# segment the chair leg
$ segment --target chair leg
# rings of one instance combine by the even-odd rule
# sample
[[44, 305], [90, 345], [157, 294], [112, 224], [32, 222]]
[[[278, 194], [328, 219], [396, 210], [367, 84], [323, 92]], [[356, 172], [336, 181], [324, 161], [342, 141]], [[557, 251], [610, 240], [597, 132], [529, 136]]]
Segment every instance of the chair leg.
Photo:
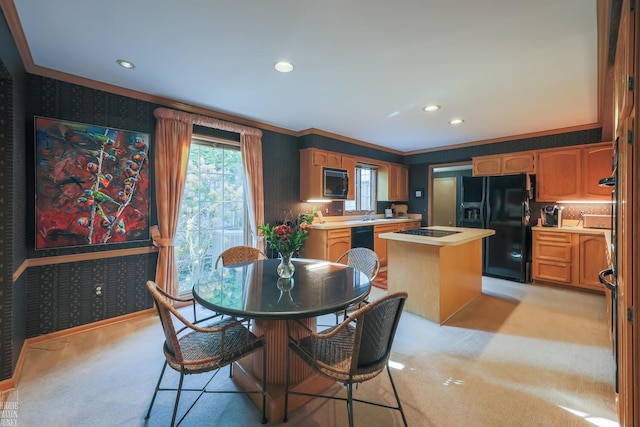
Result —
[[285, 395], [284, 414], [283, 423], [288, 422], [288, 406], [289, 392], [290, 370], [290, 351], [288, 347], [288, 338], [287, 338], [286, 361], [285, 360], [286, 365], [285, 372]]
[[167, 367], [167, 363], [165, 359], [165, 361], [159, 378], [150, 404], [146, 415], [144, 419], [147, 420], [150, 418], [150, 414], [156, 397], [159, 390], [162, 379], [164, 374]]
[[173, 414], [171, 423], [171, 427], [175, 426], [175, 421], [177, 413], [179, 402], [180, 397], [183, 383], [184, 376], [184, 372], [180, 372], [180, 376], [179, 383], [177, 391]]
[[351, 381], [350, 380], [347, 384], [347, 407], [349, 423], [349, 426], [352, 427], [354, 426], [353, 417], [353, 398], [352, 391], [353, 385]]
[[397, 390], [392, 377], [390, 369], [388, 363], [386, 367], [387, 370], [391, 385], [397, 402], [398, 408], [401, 414], [403, 421], [405, 427], [408, 427], [407, 421], [401, 404]]
[[266, 353], [266, 349], [264, 346], [262, 349], [263, 356], [262, 365], [262, 419], [261, 423], [266, 424], [268, 420], [266, 414], [266, 389], [267, 385], [266, 378], [267, 369], [266, 371], [267, 360]]

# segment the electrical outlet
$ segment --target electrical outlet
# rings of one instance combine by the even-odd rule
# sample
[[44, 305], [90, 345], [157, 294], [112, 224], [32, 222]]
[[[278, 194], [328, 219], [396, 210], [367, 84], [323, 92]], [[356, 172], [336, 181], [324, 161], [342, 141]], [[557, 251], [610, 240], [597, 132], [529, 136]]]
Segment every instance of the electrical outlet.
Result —
[[95, 295], [97, 296], [101, 296], [102, 294], [102, 285], [95, 285], [94, 287]]

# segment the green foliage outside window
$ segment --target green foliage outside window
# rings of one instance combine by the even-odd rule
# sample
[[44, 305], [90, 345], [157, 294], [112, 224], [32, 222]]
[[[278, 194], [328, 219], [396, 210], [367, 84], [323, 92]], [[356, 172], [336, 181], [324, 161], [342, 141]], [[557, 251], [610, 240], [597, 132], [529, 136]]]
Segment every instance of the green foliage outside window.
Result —
[[192, 140], [188, 163], [186, 180], [182, 199], [176, 236], [174, 243], [176, 254], [180, 292], [188, 292], [197, 281], [207, 279], [212, 273], [216, 258], [225, 248], [245, 244], [245, 207], [243, 187], [243, 171], [241, 154], [239, 147], [223, 144], [201, 143]]

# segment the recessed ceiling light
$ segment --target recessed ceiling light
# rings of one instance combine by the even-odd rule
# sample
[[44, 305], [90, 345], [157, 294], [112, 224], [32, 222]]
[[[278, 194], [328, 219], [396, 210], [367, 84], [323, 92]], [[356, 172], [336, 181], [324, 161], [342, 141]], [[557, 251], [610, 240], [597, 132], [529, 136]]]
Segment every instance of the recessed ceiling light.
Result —
[[135, 66], [132, 62], [125, 60], [120, 59], [115, 62], [119, 63], [117, 64], [124, 68], [131, 69], [135, 68]]
[[454, 125], [458, 125], [463, 123], [465, 121], [462, 119], [453, 119], [449, 121], [449, 124]]
[[440, 105], [429, 105], [427, 106], [426, 106], [422, 109], [426, 112], [431, 112], [436, 111], [442, 108], [441, 107]]
[[284, 61], [280, 61], [276, 63], [275, 62], [274, 68], [278, 71], [283, 73], [287, 73], [292, 71], [294, 67], [293, 66], [290, 62]]

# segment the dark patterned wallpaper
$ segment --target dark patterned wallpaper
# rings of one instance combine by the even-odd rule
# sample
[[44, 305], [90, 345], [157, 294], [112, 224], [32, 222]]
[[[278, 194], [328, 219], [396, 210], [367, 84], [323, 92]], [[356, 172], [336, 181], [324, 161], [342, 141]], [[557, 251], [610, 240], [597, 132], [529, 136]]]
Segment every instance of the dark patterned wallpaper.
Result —
[[82, 325], [143, 310], [152, 307], [152, 300], [144, 284], [147, 279], [155, 277], [157, 254], [146, 256], [120, 257], [30, 268], [27, 273], [27, 302], [26, 306], [27, 318], [27, 337], [32, 337]]
[[20, 287], [20, 281], [13, 283], [13, 273], [25, 260], [23, 203], [26, 197], [24, 190], [25, 167], [24, 144], [25, 137], [24, 126], [25, 71], [16, 46], [12, 38], [3, 14], [0, 13], [0, 381], [11, 377], [16, 364], [25, 339], [25, 315], [23, 310], [25, 298], [24, 287]]
[[[100, 259], [76, 263], [56, 264], [29, 269], [26, 273], [26, 334], [28, 338], [139, 311], [152, 307], [152, 300], [144, 285], [146, 280], [154, 279], [157, 252], [145, 255]], [[143, 132], [150, 134], [150, 155], [152, 159], [155, 124], [153, 111], [157, 106], [149, 103], [35, 75], [28, 75], [26, 154], [27, 160], [26, 218], [27, 250], [29, 258], [35, 258], [151, 246], [151, 241], [42, 250], [35, 250], [34, 239], [34, 139], [33, 118], [39, 116]], [[151, 225], [156, 223], [155, 195], [151, 184]], [[153, 180], [153, 160], [150, 164], [150, 176]], [[96, 292], [96, 286], [100, 286], [100, 292]]]
[[0, 358], [3, 362], [0, 368], [1, 380], [9, 377], [14, 366], [13, 359], [12, 342], [14, 338], [12, 333], [13, 315], [13, 285], [12, 274], [13, 270], [12, 253], [12, 222], [13, 214], [12, 210], [13, 178], [13, 143], [14, 137], [13, 128], [13, 82], [11, 76], [1, 61], [0, 64]]

